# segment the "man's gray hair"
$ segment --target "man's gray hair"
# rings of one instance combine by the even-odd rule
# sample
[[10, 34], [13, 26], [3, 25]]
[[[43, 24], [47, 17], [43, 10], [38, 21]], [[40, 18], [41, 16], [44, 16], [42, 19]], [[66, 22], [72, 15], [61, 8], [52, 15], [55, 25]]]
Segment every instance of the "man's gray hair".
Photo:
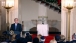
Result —
[[19, 18], [15, 18], [14, 20], [18, 19]]

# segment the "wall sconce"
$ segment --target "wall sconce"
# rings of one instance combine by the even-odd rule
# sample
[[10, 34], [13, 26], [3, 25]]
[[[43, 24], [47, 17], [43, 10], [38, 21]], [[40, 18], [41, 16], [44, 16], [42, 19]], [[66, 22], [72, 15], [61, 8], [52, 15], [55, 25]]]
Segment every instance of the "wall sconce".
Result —
[[6, 18], [7, 24], [6, 22], [7, 26], [7, 29], [9, 29], [9, 11], [14, 5], [14, 0], [2, 0], [2, 7], [4, 7], [6, 9], [7, 13], [7, 20]]
[[64, 6], [68, 11], [68, 22], [67, 20], [68, 25], [67, 29], [67, 33], [68, 37], [67, 35], [68, 41], [70, 41], [70, 19], [71, 11], [74, 7], [74, 0], [66, 0], [64, 4]]

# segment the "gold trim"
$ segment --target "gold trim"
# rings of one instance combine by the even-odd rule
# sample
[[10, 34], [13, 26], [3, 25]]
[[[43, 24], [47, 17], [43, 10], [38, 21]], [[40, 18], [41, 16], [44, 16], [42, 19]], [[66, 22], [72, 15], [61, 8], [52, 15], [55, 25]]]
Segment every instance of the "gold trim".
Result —
[[71, 10], [75, 7], [73, 7], [68, 6], [64, 8], [68, 9], [68, 19], [67, 23], [68, 21], [68, 25], [67, 32], [68, 30], [67, 34], [68, 36], [67, 37], [69, 42], [70, 40], [70, 20]]
[[6, 24], [6, 30], [8, 30], [9, 29], [10, 31], [9, 24], [10, 26], [9, 21], [9, 9], [10, 9], [14, 6], [10, 7], [2, 6], [6, 9], [7, 13], [7, 21], [6, 19], [7, 23], [6, 22], [7, 26]]

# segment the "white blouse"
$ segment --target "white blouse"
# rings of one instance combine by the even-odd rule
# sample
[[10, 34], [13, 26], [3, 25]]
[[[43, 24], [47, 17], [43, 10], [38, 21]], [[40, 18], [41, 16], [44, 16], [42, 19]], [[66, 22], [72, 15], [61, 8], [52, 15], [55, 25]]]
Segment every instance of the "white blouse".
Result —
[[55, 40], [51, 40], [50, 43], [57, 43], [57, 41]]

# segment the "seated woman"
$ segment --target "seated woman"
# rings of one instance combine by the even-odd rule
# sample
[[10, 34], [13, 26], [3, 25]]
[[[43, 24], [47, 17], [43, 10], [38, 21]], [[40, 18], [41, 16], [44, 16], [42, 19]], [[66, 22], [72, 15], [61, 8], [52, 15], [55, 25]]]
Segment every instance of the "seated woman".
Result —
[[56, 39], [55, 41], [55, 36], [54, 39], [51, 40], [50, 43], [57, 43]]

